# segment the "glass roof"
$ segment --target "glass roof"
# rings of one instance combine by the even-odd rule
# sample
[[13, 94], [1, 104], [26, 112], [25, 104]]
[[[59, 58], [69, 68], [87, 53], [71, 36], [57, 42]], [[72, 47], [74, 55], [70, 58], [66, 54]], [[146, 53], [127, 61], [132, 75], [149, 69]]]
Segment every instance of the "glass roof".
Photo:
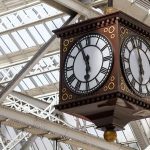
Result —
[[19, 51], [39, 45], [43, 44], [49, 40], [53, 34], [52, 31], [53, 30], [62, 26], [69, 16], [58, 10], [46, 4], [42, 3], [37, 5], [21, 10], [0, 17], [0, 55], [2, 55], [9, 54], [14, 52]]
[[[59, 82], [59, 53], [53, 55], [47, 56], [41, 59], [38, 64], [35, 65], [26, 77], [26, 78], [23, 79], [15, 89], [16, 90], [20, 92], [25, 90], [29, 90], [30, 89], [47, 85], [52, 84]], [[26, 63], [21, 63], [19, 64], [18, 64], [6, 67], [0, 68], [0, 83], [2, 84], [6, 84], [11, 81], [18, 72], [24, 67]]]
[[[53, 34], [51, 31], [62, 26], [69, 16], [51, 6], [44, 3], [40, 3], [31, 7], [26, 8], [0, 17], [0, 55], [7, 56], [8, 54], [12, 54], [18, 51], [23, 52], [23, 51], [33, 47], [37, 47], [37, 51], [40, 45], [42, 45], [50, 39]], [[21, 81], [15, 89], [20, 92], [22, 91], [44, 86], [52, 84], [59, 82], [59, 53], [48, 56], [41, 59], [38, 64], [37, 63], [29, 73], [26, 78]], [[17, 73], [24, 67], [27, 61], [23, 62], [9, 66], [4, 67], [0, 65], [0, 83], [5, 85], [12, 80]]]

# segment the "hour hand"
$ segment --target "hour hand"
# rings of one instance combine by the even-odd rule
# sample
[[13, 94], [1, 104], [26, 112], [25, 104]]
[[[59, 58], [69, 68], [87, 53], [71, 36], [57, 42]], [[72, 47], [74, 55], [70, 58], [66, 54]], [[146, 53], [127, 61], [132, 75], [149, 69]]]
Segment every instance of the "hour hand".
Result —
[[90, 69], [89, 60], [89, 55], [86, 55], [85, 57], [86, 71], [86, 75], [84, 77], [85, 80], [88, 81], [90, 77], [89, 73]]
[[142, 60], [139, 49], [137, 46], [138, 55], [139, 67], [139, 76], [140, 74], [139, 78], [139, 82], [142, 83], [143, 82], [143, 78], [142, 75], [144, 75], [144, 71], [143, 67]]

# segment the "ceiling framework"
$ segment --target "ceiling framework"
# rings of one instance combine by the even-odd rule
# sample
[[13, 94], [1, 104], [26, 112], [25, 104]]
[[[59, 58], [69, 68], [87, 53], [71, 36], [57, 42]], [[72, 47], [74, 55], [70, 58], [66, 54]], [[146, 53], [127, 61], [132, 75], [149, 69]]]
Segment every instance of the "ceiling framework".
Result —
[[[150, 9], [149, 6], [147, 10], [145, 6], [144, 8], [143, 5], [146, 6], [143, 1], [139, 1], [125, 0], [120, 1], [116, 0], [114, 0], [114, 6], [115, 8], [124, 12], [133, 17], [146, 24], [149, 26], [150, 24], [150, 16], [149, 9]], [[147, 1], [148, 5], [150, 2]]]
[[[0, 119], [3, 126], [11, 126], [17, 129], [18, 133], [5, 145], [1, 137], [0, 142], [3, 146], [3, 150], [15, 148], [19, 142], [22, 149], [26, 150], [30, 147], [34, 148], [35, 145], [39, 146], [35, 141], [42, 142], [46, 139], [37, 138], [37, 136], [42, 136], [55, 140], [59, 137], [58, 146], [65, 150], [77, 150], [77, 147], [81, 147], [87, 149], [98, 150], [102, 149], [103, 150], [107, 149], [114, 150], [127, 150], [132, 148], [124, 147], [118, 144], [109, 144], [98, 138], [91, 135], [91, 133], [101, 137], [99, 131], [91, 124], [78, 118], [72, 119], [64, 114], [55, 111], [53, 106], [58, 103], [58, 96], [59, 78], [55, 78], [59, 73], [59, 49], [60, 41], [52, 32], [52, 30], [58, 28], [62, 25], [69, 24], [66, 21], [69, 16], [74, 17], [71, 23], [79, 22], [79, 16], [85, 16], [82, 18], [86, 19], [100, 16], [104, 9], [107, 3], [107, 0], [91, 0], [90, 3], [83, 3], [86, 1], [70, 0], [45, 0], [8, 0], [4, 1], [0, 1], [0, 71], [0, 83], [4, 85], [0, 89], [1, 93], [0, 94], [2, 106], [0, 104]], [[148, 25], [150, 25], [150, 14], [149, 16], [150, 2], [147, 0], [138, 0], [134, 1], [130, 0], [114, 0], [114, 7], [129, 14]], [[138, 121], [144, 128], [138, 127], [140, 134], [135, 131], [133, 132], [136, 137], [129, 136], [131, 137], [124, 136], [126, 138], [131, 138], [127, 140], [123, 140], [123, 134], [131, 132], [128, 125], [125, 131], [118, 132], [120, 138], [117, 142], [136, 148], [138, 147], [137, 140], [141, 148], [147, 147], [150, 142], [149, 140], [150, 124], [150, 118], [144, 120]], [[49, 12], [45, 3], [52, 7], [61, 10], [59, 11], [53, 10], [54, 14], [53, 15]], [[10, 42], [13, 41], [16, 46], [16, 48], [5, 43], [6, 37], [9, 37]], [[21, 33], [23, 29], [29, 36], [30, 40], [25, 39]], [[52, 149], [56, 148], [56, 143], [49, 141], [45, 144], [53, 143], [50, 145]], [[15, 21], [15, 16], [19, 20], [18, 25], [10, 19], [10, 15]], [[28, 89], [27, 82], [32, 82], [32, 86]], [[47, 30], [44, 34], [38, 29], [42, 26], [42, 30]], [[131, 126], [133, 128], [138, 126], [135, 121]], [[31, 29], [32, 27], [38, 34], [34, 35]], [[35, 19], [28, 15], [31, 13], [35, 15]], [[27, 23], [22, 17], [23, 13], [27, 19]], [[46, 32], [48, 33], [47, 37], [43, 37]], [[46, 13], [43, 17], [41, 12]], [[45, 79], [45, 85], [40, 79], [44, 81]], [[15, 132], [10, 129], [10, 133]], [[53, 28], [49, 28], [50, 26], [53, 25]], [[102, 10], [100, 14], [99, 8]], [[14, 35], [18, 35], [18, 39]], [[57, 21], [59, 18], [59, 24]], [[53, 123], [52, 121], [56, 122], [58, 123]], [[145, 131], [146, 124], [147, 126]]]
[[[24, 129], [24, 131], [30, 132], [33, 134], [40, 135], [47, 137], [51, 139], [54, 138], [58, 138], [58, 139], [63, 137], [65, 142], [67, 143], [67, 141], [69, 142], [71, 138], [75, 143], [77, 143], [79, 147], [81, 143], [82, 146], [82, 144], [86, 146], [86, 149], [90, 149], [89, 150], [93, 148], [93, 150], [105, 149], [106, 146], [107, 148], [107, 150], [121, 150], [119, 149], [126, 150], [130, 150], [130, 148], [115, 144], [111, 143], [108, 143], [103, 140], [100, 140], [100, 138], [90, 135], [81, 131], [69, 128], [65, 126], [60, 125], [53, 122], [49, 122], [48, 120], [41, 119], [36, 117], [32, 115], [28, 115], [24, 113], [19, 113], [16, 111], [3, 106], [0, 106], [0, 116], [4, 116], [1, 119], [1, 123], [6, 125], [10, 125], [16, 128], [20, 129]], [[6, 119], [9, 117], [11, 119]]]

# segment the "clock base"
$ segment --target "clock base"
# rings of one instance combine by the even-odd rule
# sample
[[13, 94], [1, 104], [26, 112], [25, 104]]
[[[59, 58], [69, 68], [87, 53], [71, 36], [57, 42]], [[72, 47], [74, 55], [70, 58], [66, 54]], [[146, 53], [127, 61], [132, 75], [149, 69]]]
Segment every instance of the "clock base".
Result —
[[87, 100], [87, 99], [78, 100], [61, 104], [55, 106], [56, 108], [57, 109], [67, 113], [87, 120], [92, 122], [99, 128], [104, 131], [108, 129], [112, 129], [112, 128], [117, 131], [123, 129], [123, 128], [128, 122], [148, 117], [150, 116], [144, 116], [144, 117], [137, 114], [142, 110], [144, 110], [142, 106], [144, 106], [145, 110], [149, 111], [149, 108], [147, 108], [149, 105], [145, 103], [141, 103], [141, 107], [136, 104], [140, 102], [139, 100], [119, 92], [115, 92], [106, 95], [102, 95], [94, 98], [92, 97]]

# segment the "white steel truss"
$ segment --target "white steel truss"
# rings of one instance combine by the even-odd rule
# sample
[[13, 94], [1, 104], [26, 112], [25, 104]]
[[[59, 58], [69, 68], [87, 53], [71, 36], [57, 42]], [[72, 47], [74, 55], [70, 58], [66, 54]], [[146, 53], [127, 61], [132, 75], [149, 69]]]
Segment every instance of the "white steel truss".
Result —
[[41, 118], [49, 120], [53, 122], [61, 123], [62, 124], [70, 127], [74, 127], [72, 126], [61, 119], [52, 114], [54, 111], [55, 110], [54, 107], [55, 104], [58, 104], [58, 100], [57, 99], [54, 101], [44, 109], [45, 110], [39, 108], [24, 101], [10, 94], [9, 95], [8, 97], [7, 95], [6, 101], [2, 104], [18, 111], [20, 111], [26, 113], [28, 113]]
[[72, 142], [73, 146], [75, 144], [80, 147], [80, 145], [90, 150], [90, 149], [97, 150], [101, 149], [114, 150], [132, 150], [131, 148], [116, 144], [112, 143], [108, 143], [104, 141], [99, 138], [83, 132], [84, 131], [79, 131], [75, 129], [69, 128], [63, 125], [58, 124], [32, 115], [28, 115], [24, 113], [15, 111], [16, 110], [9, 109], [8, 107], [0, 106], [0, 116], [2, 116], [6, 118], [10, 118], [11, 119], [2, 120], [1, 123], [7, 125], [15, 126], [15, 128], [22, 128], [26, 131], [37, 134], [38, 135], [42, 135], [46, 137], [53, 138], [63, 138], [62, 142], [68, 143], [71, 144]]
[[25, 132], [21, 132], [15, 137], [14, 138], [14, 139], [9, 142], [6, 146], [4, 145], [2, 150], [12, 150], [19, 142], [20, 144], [20, 140], [21, 142], [24, 138], [27, 142], [28, 138], [32, 135], [29, 133]]
[[[26, 77], [27, 79], [27, 77], [31, 77], [39, 74], [43, 74], [45, 73], [54, 71], [59, 70], [59, 61], [55, 58], [59, 58], [59, 54], [56, 53], [55, 55], [51, 55], [43, 58], [32, 68]], [[8, 67], [4, 67], [0, 69], [0, 83], [2, 84], [7, 83], [12, 80], [19, 71], [24, 67], [26, 63], [18, 63], [20, 64], [16, 64], [9, 67], [8, 65]], [[45, 61], [46, 59], [46, 63]]]

